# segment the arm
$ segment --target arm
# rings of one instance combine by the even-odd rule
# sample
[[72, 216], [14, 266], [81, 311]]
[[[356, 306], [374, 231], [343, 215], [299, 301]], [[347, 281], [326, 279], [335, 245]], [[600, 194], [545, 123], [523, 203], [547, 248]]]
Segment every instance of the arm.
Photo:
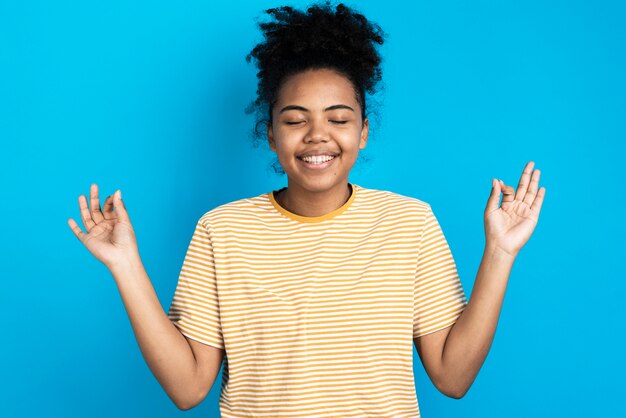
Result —
[[138, 255], [131, 259], [115, 265], [111, 269], [122, 298], [142, 354], [149, 367], [167, 394], [179, 409], [186, 410], [194, 407], [204, 399], [212, 387], [217, 376], [224, 356], [224, 350], [200, 343], [185, 337], [170, 320], [161, 306], [150, 280]]
[[461, 398], [466, 393], [476, 377], [490, 349], [495, 333], [509, 276], [515, 259], [488, 245], [484, 253], [469, 302], [455, 324], [442, 330], [414, 339], [415, 346], [427, 373], [437, 388], [446, 395], [455, 398]]
[[[540, 170], [533, 170], [534, 162], [530, 161], [526, 165], [520, 179], [516, 194], [512, 186], [507, 186], [501, 181], [493, 181], [492, 190], [485, 211], [486, 248], [478, 271], [470, 301], [458, 319], [451, 327], [414, 339], [417, 351], [431, 380], [442, 393], [455, 398], [463, 397], [475, 379], [487, 355], [493, 340], [507, 284], [514, 260], [531, 235], [536, 225], [545, 194], [545, 187], [538, 189]], [[504, 193], [501, 207], [497, 207], [501, 193]]]
[[81, 216], [87, 233], [83, 232], [72, 218], [68, 219], [68, 224], [72, 231], [85, 247], [112, 272], [121, 295], [142, 353], [148, 365], [168, 395], [180, 409], [189, 409], [201, 402], [210, 390], [219, 371], [224, 354], [224, 350], [186, 338], [170, 320], [162, 308], [140, 258], [135, 233], [120, 190], [107, 197], [101, 210], [97, 183], [93, 183], [90, 190], [91, 209], [87, 206], [87, 198], [81, 194], [78, 199]]

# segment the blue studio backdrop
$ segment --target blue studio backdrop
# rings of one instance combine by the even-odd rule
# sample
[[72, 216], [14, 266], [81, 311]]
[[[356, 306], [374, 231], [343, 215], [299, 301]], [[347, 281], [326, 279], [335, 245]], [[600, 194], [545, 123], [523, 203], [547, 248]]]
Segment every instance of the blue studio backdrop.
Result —
[[[80, 222], [77, 198], [97, 182], [103, 198], [121, 188], [138, 240], [141, 257], [165, 311], [169, 308], [185, 253], [197, 219], [215, 206], [282, 187], [287, 180], [270, 170], [275, 157], [266, 145], [254, 149], [249, 134], [255, 119], [243, 111], [256, 95], [256, 70], [244, 57], [261, 38], [255, 19], [262, 18], [264, 9], [281, 5], [307, 6], [304, 1], [181, 2], [151, 1], [0, 1], [0, 164], [2, 237], [0, 295], [4, 316], [1, 350], [0, 417], [217, 417], [221, 374], [205, 402], [187, 412], [178, 410], [157, 382], [142, 357], [112, 274], [82, 246], [67, 226], [68, 217]], [[449, 398], [436, 391], [415, 352], [414, 365], [418, 400], [423, 417], [600, 417], [621, 415], [626, 355], [622, 301], [624, 290], [624, 174], [626, 126], [626, 8], [620, 1], [462, 1], [414, 2], [389, 0], [349, 2], [390, 35], [382, 48], [384, 87], [373, 99], [371, 137], [349, 180], [361, 186], [392, 191], [430, 202], [451, 247], [466, 294], [470, 296], [484, 247], [483, 213], [494, 176], [515, 187], [526, 162], [533, 160], [547, 194], [536, 230], [514, 264], [493, 346], [473, 386], [461, 400]]]

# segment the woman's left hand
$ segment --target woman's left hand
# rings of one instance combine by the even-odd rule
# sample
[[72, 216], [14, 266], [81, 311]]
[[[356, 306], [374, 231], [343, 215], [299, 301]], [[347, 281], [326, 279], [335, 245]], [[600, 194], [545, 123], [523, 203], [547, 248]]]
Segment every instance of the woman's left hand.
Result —
[[[533, 170], [534, 162], [530, 161], [525, 166], [519, 182], [517, 192], [512, 187], [494, 179], [491, 194], [488, 200], [484, 215], [485, 223], [486, 245], [503, 252], [515, 258], [519, 252], [529, 239], [537, 224], [545, 193], [545, 187], [538, 188], [540, 170]], [[500, 208], [498, 204], [501, 192], [504, 194]]]

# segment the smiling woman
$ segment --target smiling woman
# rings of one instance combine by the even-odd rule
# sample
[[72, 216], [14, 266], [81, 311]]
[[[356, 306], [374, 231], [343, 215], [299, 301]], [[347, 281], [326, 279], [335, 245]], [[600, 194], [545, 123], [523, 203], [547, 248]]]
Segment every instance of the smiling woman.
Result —
[[[223, 205], [206, 213], [198, 225], [192, 252], [202, 254], [209, 270], [203, 274], [187, 261], [169, 315], [185, 336], [227, 350], [228, 373], [221, 385], [220, 408], [222, 416], [420, 416], [413, 379], [413, 340], [453, 325], [467, 303], [449, 248], [428, 203], [416, 199], [349, 183], [349, 175], [361, 150], [366, 147], [369, 133], [366, 94], [373, 93], [382, 75], [376, 45], [383, 44], [383, 30], [360, 14], [340, 3], [334, 10], [328, 3], [300, 11], [288, 6], [266, 10], [276, 20], [260, 24], [266, 41], [255, 46], [247, 59], [255, 58], [259, 69], [258, 97], [249, 109], [257, 110], [257, 127], [264, 126], [263, 136], [287, 177], [287, 186], [269, 193]], [[203, 311], [191, 301], [202, 301]], [[213, 252], [201, 251], [210, 244]]]
[[221, 417], [364, 417], [420, 417], [413, 372], [413, 351], [415, 347], [432, 382], [443, 393], [456, 399], [465, 395], [489, 352], [513, 261], [535, 228], [546, 188], [538, 189], [539, 172], [531, 161], [525, 166], [517, 192], [495, 178], [485, 210], [486, 248], [468, 303], [450, 249], [431, 206], [420, 199], [350, 183], [349, 174], [361, 150], [366, 147], [369, 131], [365, 94], [373, 92], [381, 77], [380, 57], [374, 47], [383, 43], [381, 28], [341, 3], [334, 8], [327, 3], [300, 11], [288, 6], [266, 10], [276, 20], [260, 24], [266, 38], [248, 55], [258, 60], [259, 94], [253, 105], [263, 116], [266, 140], [288, 177], [287, 187], [217, 206], [200, 217], [193, 232], [168, 314], [163, 311], [139, 257], [134, 231], [119, 192], [105, 200], [102, 212], [96, 184], [91, 187], [91, 211], [82, 195], [78, 199], [86, 235], [71, 218], [68, 222], [75, 235], [113, 272], [145, 360], [169, 396], [183, 410], [200, 404], [210, 390], [225, 359], [220, 401]]

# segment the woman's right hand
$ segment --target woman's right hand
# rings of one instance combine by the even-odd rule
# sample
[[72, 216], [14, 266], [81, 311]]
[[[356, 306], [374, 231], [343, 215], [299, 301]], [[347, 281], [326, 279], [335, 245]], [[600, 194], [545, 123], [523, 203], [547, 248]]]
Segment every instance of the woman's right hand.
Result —
[[91, 209], [88, 208], [86, 198], [83, 194], [78, 197], [79, 207], [82, 220], [87, 233], [84, 233], [72, 218], [68, 219], [68, 224], [75, 235], [93, 255], [110, 269], [116, 265], [127, 261], [139, 256], [135, 234], [127, 212], [121, 198], [121, 191], [117, 191], [105, 200], [103, 209], [101, 212], [97, 184], [91, 184], [90, 197]]

